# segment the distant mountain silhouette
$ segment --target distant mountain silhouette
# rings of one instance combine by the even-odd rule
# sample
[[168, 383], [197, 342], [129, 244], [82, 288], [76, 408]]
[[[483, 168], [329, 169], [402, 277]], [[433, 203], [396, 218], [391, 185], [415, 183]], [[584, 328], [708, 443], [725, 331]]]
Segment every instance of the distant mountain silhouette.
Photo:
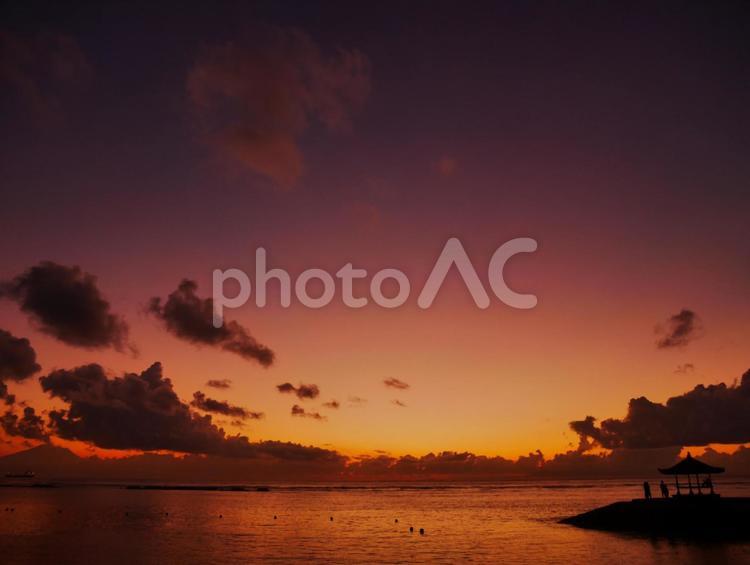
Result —
[[[313, 480], [328, 480], [336, 477], [339, 470], [325, 463], [320, 464], [301, 461], [285, 461], [267, 458], [245, 459], [195, 455], [177, 457], [167, 454], [148, 453], [115, 459], [104, 459], [97, 457], [79, 457], [68, 449], [52, 445], [41, 445], [30, 449], [0, 457], [0, 482], [4, 482], [6, 473], [19, 474], [30, 470], [36, 474], [34, 482], [56, 482], [63, 481], [136, 483], [154, 481], [180, 483], [217, 483], [234, 482], [241, 483], [266, 482], [270, 480], [297, 480], [301, 478]], [[8, 478], [6, 482], [14, 483], [18, 481]]]
[[0, 477], [6, 473], [22, 473], [26, 471], [33, 471], [39, 479], [43, 480], [55, 476], [71, 476], [83, 471], [87, 461], [79, 457], [66, 448], [45, 444], [30, 449], [5, 456], [0, 458]]
[[[231, 458], [196, 455], [177, 457], [168, 454], [148, 453], [115, 459], [103, 459], [95, 457], [79, 457], [68, 449], [52, 445], [43, 445], [0, 458], [0, 483], [7, 473], [35, 472], [35, 482], [79, 481], [136, 483], [154, 481], [169, 483], [225, 483], [246, 484], [276, 482], [324, 481], [419, 480], [430, 477], [434, 480], [491, 480], [509, 478], [580, 478], [651, 477], [658, 465], [672, 460], [677, 456], [679, 448], [664, 450], [619, 450], [606, 457], [574, 453], [555, 456], [540, 469], [534, 459], [526, 466], [505, 459], [499, 465], [477, 466], [477, 458], [464, 454], [433, 454], [411, 461], [412, 467], [419, 466], [408, 476], [399, 475], [401, 465], [395, 465], [391, 471], [376, 463], [373, 470], [363, 460], [345, 467], [343, 463], [289, 458], [285, 459], [268, 457], [246, 458]], [[741, 448], [733, 456], [712, 451], [706, 460], [713, 464], [728, 467], [734, 476], [750, 476], [750, 448]], [[426, 472], [421, 466], [431, 466]]]

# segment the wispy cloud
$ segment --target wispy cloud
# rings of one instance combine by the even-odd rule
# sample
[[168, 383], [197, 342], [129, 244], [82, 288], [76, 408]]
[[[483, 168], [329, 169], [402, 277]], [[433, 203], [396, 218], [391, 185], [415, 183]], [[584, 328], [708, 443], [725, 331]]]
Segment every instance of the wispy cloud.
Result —
[[400, 380], [396, 378], [388, 378], [383, 381], [384, 385], [387, 387], [393, 388], [401, 390], [406, 390], [410, 388], [409, 384]]
[[196, 391], [190, 405], [205, 412], [210, 412], [241, 419], [241, 420], [254, 419], [262, 419], [265, 413], [259, 412], [251, 411], [239, 406], [232, 405], [225, 401], [216, 400], [208, 397], [201, 391]]
[[209, 298], [203, 299], [197, 296], [197, 283], [191, 280], [184, 279], [176, 290], [170, 294], [164, 303], [159, 297], [152, 298], [146, 311], [161, 321], [168, 331], [179, 338], [194, 344], [215, 347], [235, 354], [245, 359], [256, 361], [266, 368], [274, 362], [274, 351], [257, 341], [244, 326], [235, 321], [226, 321], [219, 329], [213, 326], [213, 300]]
[[228, 379], [213, 379], [206, 382], [206, 386], [217, 389], [227, 389], [231, 388], [232, 381]]
[[655, 332], [657, 336], [656, 346], [660, 349], [668, 349], [684, 347], [694, 339], [701, 336], [702, 330], [702, 324], [700, 319], [694, 311], [688, 309], [684, 309], [672, 316], [666, 321], [656, 327]]
[[304, 384], [300, 383], [297, 387], [288, 382], [280, 384], [276, 387], [279, 392], [283, 394], [295, 394], [300, 399], [313, 399], [318, 397], [320, 393], [318, 386], [314, 384]]
[[322, 421], [328, 419], [317, 412], [306, 411], [303, 407], [295, 404], [291, 409], [291, 415], [297, 417], [301, 417], [314, 419]]
[[370, 67], [367, 57], [357, 50], [338, 49], [335, 53], [327, 54], [307, 35], [299, 30], [265, 26], [257, 26], [245, 35], [245, 39], [207, 47], [201, 52], [187, 78], [188, 95], [196, 114], [210, 139], [236, 162], [286, 188], [293, 187], [304, 173], [305, 163], [298, 139], [316, 122], [331, 132], [349, 128], [351, 116], [362, 107], [370, 92]]

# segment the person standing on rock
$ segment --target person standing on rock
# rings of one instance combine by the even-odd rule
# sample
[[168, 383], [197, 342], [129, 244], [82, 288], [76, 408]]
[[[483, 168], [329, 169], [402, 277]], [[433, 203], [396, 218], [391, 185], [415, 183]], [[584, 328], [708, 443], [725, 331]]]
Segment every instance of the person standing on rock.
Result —
[[652, 497], [651, 492], [650, 485], [647, 480], [643, 482], [644, 498], [649, 501]]

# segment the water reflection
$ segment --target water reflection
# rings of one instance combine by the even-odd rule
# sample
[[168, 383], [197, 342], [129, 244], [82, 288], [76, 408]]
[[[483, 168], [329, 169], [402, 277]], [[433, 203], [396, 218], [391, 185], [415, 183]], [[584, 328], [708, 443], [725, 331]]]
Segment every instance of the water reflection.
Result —
[[[637, 563], [665, 563], [734, 562], [750, 560], [750, 544], [703, 545], [582, 530], [555, 523], [559, 518], [619, 499], [632, 498], [638, 485], [620, 481], [531, 485], [527, 483], [445, 488], [275, 488], [268, 492], [134, 491], [110, 487], [69, 487], [45, 490], [0, 488], [0, 507], [13, 506], [17, 511], [0, 513], [0, 545], [5, 563], [53, 562], [64, 563], [189, 563], [199, 561], [230, 563], [265, 560], [334, 562], [355, 561], [461, 562], [468, 561], [518, 563], [538, 562]], [[737, 483], [734, 494], [747, 494], [748, 485]]]

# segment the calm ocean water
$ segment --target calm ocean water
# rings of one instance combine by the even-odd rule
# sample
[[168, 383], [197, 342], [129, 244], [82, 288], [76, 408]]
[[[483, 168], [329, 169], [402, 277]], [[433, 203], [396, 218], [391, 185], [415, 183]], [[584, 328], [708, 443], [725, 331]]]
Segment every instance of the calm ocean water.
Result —
[[[52, 489], [0, 488], [0, 562], [5, 564], [28, 563], [147, 563], [172, 564], [207, 563], [217, 564], [267, 561], [352, 562], [375, 562], [614, 563], [750, 563], [750, 544], [701, 544], [581, 530], [556, 523], [559, 518], [618, 500], [627, 500], [640, 495], [640, 482], [618, 480], [418, 486], [402, 485], [347, 487], [272, 487], [270, 492], [133, 491], [111, 486], [70, 486]], [[750, 496], [750, 482], [727, 481], [719, 485], [724, 495]]]

